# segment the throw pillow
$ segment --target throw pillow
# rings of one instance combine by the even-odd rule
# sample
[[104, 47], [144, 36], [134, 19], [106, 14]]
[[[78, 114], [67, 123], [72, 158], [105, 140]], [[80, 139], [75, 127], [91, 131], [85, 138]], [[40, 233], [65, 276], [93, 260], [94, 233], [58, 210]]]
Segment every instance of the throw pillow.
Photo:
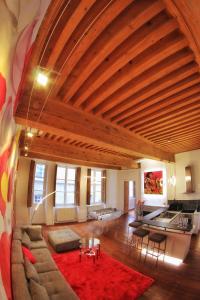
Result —
[[41, 227], [27, 227], [26, 230], [29, 236], [31, 241], [34, 241], [43, 240], [43, 238], [41, 232]]
[[45, 288], [46, 287], [44, 287], [38, 283], [31, 279], [29, 285], [30, 292], [32, 299], [33, 300], [48, 300], [50, 299]]
[[27, 258], [30, 262], [34, 264], [35, 262], [36, 264], [36, 259], [32, 253], [29, 249], [23, 246], [22, 245], [22, 250], [25, 257], [27, 257]]
[[25, 257], [24, 262], [24, 264], [26, 276], [28, 280], [32, 279], [37, 282], [39, 283], [40, 282], [38, 273], [37, 272], [33, 264]]
[[27, 233], [25, 232], [23, 232], [22, 241], [22, 245], [23, 245], [28, 248], [30, 248], [31, 241]]

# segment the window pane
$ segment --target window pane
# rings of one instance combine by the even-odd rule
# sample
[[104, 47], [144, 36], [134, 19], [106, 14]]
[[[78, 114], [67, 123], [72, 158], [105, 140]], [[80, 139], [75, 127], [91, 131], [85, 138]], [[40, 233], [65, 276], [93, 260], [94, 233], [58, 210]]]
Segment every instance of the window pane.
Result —
[[68, 172], [67, 176], [68, 175], [67, 177], [69, 177], [66, 179], [71, 180], [75, 180], [75, 169], [70, 169], [69, 167]]
[[101, 202], [101, 198], [102, 184], [102, 171], [94, 170], [92, 170], [91, 173], [92, 178], [91, 179], [91, 193], [90, 202], [93, 203], [97, 203]]
[[65, 188], [65, 183], [63, 182], [57, 182], [56, 185], [56, 191], [64, 192]]
[[100, 192], [96, 192], [95, 197], [95, 202], [101, 202], [101, 193]]
[[66, 203], [69, 204], [74, 204], [74, 193], [67, 193], [66, 199]]
[[45, 165], [43, 164], [36, 164], [35, 177], [38, 177], [43, 178], [44, 176], [45, 169]]
[[62, 192], [56, 192], [56, 205], [63, 205], [64, 203], [64, 193]]
[[41, 202], [41, 201], [43, 197], [43, 191], [34, 191], [34, 203], [38, 203]]
[[97, 181], [101, 181], [101, 171], [96, 171], [96, 179]]
[[34, 180], [33, 187], [33, 201], [34, 203], [38, 203], [41, 202], [44, 196], [44, 189], [45, 169], [45, 164], [40, 164], [36, 163], [35, 170]]
[[57, 179], [61, 179], [65, 180], [65, 168], [63, 167], [57, 167]]
[[67, 192], [74, 192], [75, 189], [74, 184], [67, 184]]
[[41, 180], [35, 179], [34, 186], [34, 190], [38, 190], [43, 191], [43, 187], [44, 183], [43, 185], [43, 180]]
[[95, 188], [96, 192], [101, 192], [101, 184], [96, 184]]
[[56, 189], [57, 193], [56, 200], [56, 204], [61, 205], [74, 204], [75, 194], [75, 184], [76, 170], [75, 168], [59, 167], [57, 168], [56, 185]]

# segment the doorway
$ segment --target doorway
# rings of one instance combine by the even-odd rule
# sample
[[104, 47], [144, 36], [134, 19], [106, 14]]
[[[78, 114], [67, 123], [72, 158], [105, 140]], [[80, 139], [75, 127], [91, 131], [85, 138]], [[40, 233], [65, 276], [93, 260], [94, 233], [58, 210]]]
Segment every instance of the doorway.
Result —
[[129, 212], [130, 210], [135, 209], [135, 181], [131, 180], [129, 181], [124, 181], [124, 212], [125, 214]]

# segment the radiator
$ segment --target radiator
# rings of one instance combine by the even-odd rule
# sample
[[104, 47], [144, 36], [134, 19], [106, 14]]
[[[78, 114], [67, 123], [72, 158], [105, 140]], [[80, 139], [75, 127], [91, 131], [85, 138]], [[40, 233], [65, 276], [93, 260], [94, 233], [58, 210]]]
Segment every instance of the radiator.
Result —
[[55, 215], [55, 222], [69, 222], [76, 221], [77, 217], [76, 214], [76, 208], [74, 207], [70, 207], [72, 208], [56, 208]]

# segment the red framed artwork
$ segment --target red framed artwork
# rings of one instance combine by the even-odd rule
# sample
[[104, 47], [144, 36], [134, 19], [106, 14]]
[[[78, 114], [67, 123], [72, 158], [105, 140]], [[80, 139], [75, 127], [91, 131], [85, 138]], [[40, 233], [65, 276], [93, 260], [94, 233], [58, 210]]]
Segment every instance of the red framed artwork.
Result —
[[144, 172], [144, 194], [155, 194], [159, 195], [163, 194], [163, 171], [150, 171], [148, 172]]

